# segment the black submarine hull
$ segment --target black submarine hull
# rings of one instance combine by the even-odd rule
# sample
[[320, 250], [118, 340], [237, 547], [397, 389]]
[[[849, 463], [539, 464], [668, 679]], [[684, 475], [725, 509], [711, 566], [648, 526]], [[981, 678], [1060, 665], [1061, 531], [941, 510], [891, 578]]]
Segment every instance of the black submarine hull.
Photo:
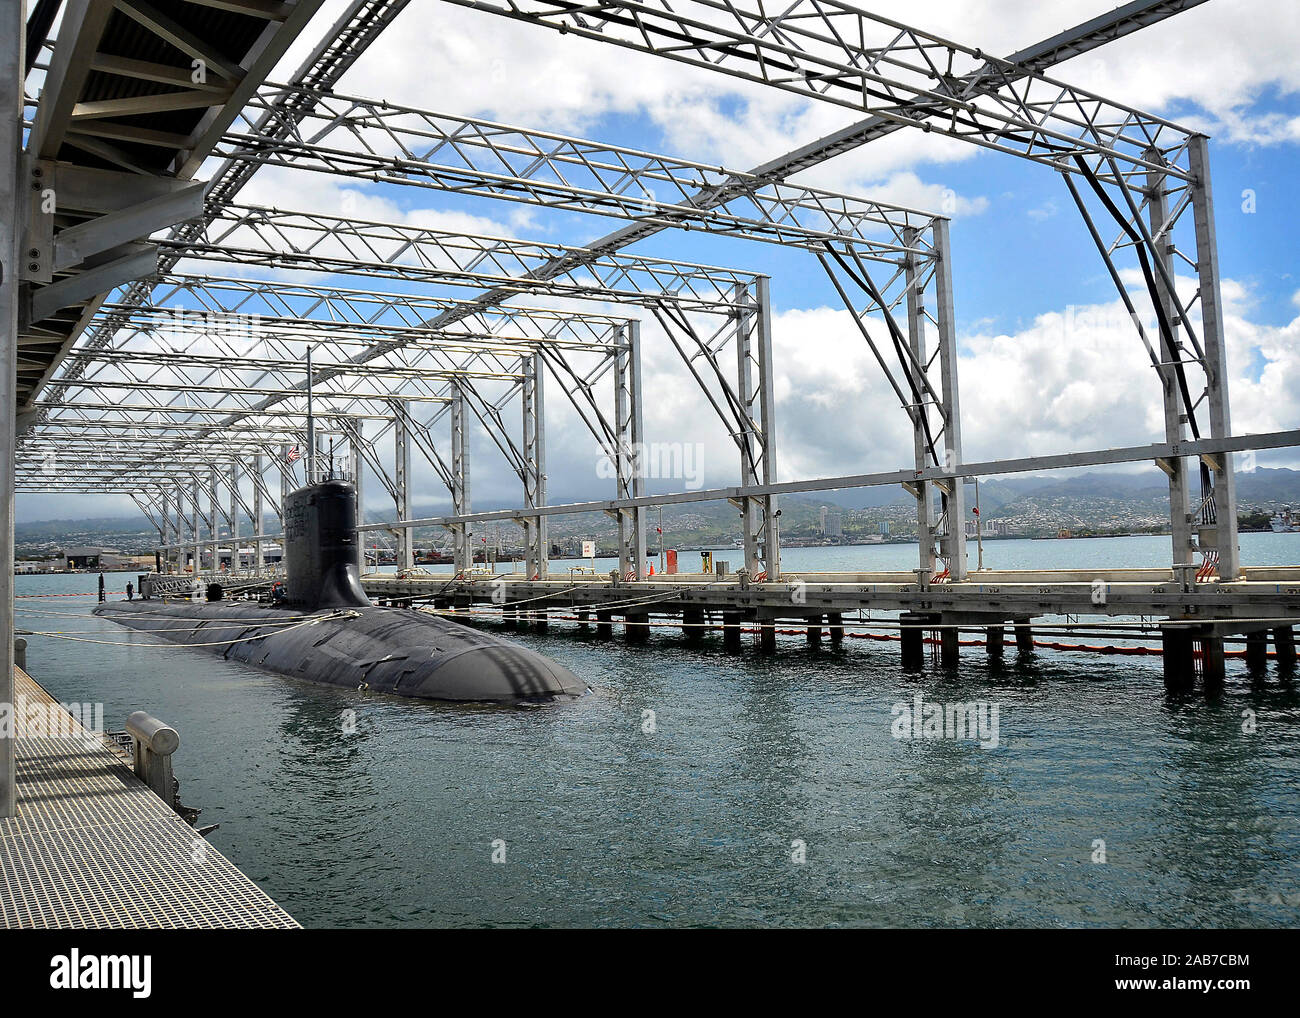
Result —
[[222, 600], [219, 586], [214, 584], [208, 603], [145, 600], [102, 604], [95, 612], [125, 626], [276, 673], [353, 689], [366, 688], [396, 695], [429, 700], [512, 703], [566, 699], [582, 695], [589, 687], [569, 670], [524, 647], [424, 612], [372, 606], [361, 585], [355, 486], [333, 478], [309, 485], [288, 495], [284, 503], [286, 586], [283, 597], [272, 605]]
[[586, 684], [566, 668], [526, 648], [445, 619], [417, 611], [369, 606], [325, 609], [310, 613], [231, 601], [202, 603], [141, 601], [119, 602], [100, 605], [95, 613], [127, 627], [282, 675], [354, 689], [362, 688], [412, 698], [443, 701], [513, 703], [554, 701], [578, 697], [589, 691]]

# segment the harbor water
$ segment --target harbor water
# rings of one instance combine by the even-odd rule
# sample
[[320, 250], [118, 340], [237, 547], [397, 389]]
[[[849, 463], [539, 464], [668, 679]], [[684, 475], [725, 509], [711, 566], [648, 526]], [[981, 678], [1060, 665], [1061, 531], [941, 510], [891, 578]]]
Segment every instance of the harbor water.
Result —
[[[1292, 926], [1300, 922], [1300, 695], [1275, 675], [1253, 683], [1235, 658], [1221, 699], [1167, 697], [1158, 659], [1041, 651], [1025, 663], [1009, 648], [1004, 666], [990, 666], [980, 648], [966, 648], [960, 671], [901, 672], [897, 644], [849, 639], [839, 649], [782, 637], [775, 657], [725, 654], [718, 635], [687, 648], [676, 628], [655, 629], [647, 647], [578, 637], [565, 624], [511, 636], [567, 665], [594, 690], [579, 702], [523, 709], [429, 704], [298, 682], [159, 641], [90, 616], [95, 597], [48, 596], [93, 592], [95, 576], [18, 576], [19, 627], [67, 637], [29, 636], [29, 671], [65, 702], [102, 702], [110, 729], [141, 707], [175, 725], [183, 740], [175, 761], [185, 804], [202, 807], [215, 845], [306, 926]], [[986, 563], [996, 568], [1067, 568], [1159, 565], [1168, 555], [1168, 537], [997, 542], [985, 546]], [[997, 707], [997, 745], [959, 738], [897, 738], [899, 709], [923, 701]], [[911, 568], [915, 546], [791, 549], [783, 557], [788, 571]], [[1300, 534], [1245, 534], [1241, 544], [1247, 565], [1300, 561]], [[132, 575], [108, 574], [109, 591], [120, 591]]]

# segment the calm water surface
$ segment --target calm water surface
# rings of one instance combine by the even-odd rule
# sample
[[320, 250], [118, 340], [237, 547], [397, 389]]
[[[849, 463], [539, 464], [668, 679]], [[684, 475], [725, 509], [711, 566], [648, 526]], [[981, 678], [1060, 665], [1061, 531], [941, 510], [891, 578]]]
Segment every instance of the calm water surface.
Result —
[[[210, 839], [295, 916], [309, 926], [481, 925], [1290, 926], [1300, 922], [1300, 695], [1274, 675], [1253, 686], [1233, 660], [1224, 698], [1172, 700], [1163, 693], [1158, 660], [1040, 652], [1031, 664], [989, 668], [981, 651], [968, 650], [960, 673], [902, 674], [896, 644], [848, 640], [842, 650], [809, 650], [800, 638], [783, 638], [775, 658], [725, 655], [716, 636], [694, 651], [671, 629], [654, 632], [648, 649], [580, 639], [556, 624], [550, 634], [516, 636], [587, 678], [595, 692], [578, 703], [520, 710], [440, 706], [334, 689], [265, 674], [84, 616], [94, 599], [22, 599], [19, 606], [68, 616], [22, 615], [28, 628], [63, 631], [113, 646], [30, 637], [29, 669], [61, 699], [103, 701], [112, 728], [133, 709], [148, 708], [181, 730], [177, 764], [184, 800], [222, 827]], [[1167, 555], [1167, 538], [1001, 542], [986, 544], [986, 563], [999, 568], [1156, 565]], [[995, 750], [956, 740], [897, 741], [891, 736], [892, 706], [917, 694], [946, 703], [985, 700], [999, 705], [1000, 744]], [[789, 550], [786, 569], [910, 568], [914, 546]], [[1300, 562], [1300, 534], [1242, 536], [1247, 564]], [[18, 594], [92, 590], [94, 577], [19, 577]], [[341, 734], [345, 710], [356, 711], [356, 735]], [[1105, 840], [1107, 863], [1091, 862], [1096, 840]], [[806, 844], [805, 864], [790, 861], [794, 841]], [[491, 862], [496, 840], [505, 841], [506, 864]], [[1254, 735], [1241, 731], [1247, 710], [1258, 720]], [[643, 733], [644, 711], [654, 711], [656, 732]], [[111, 590], [129, 577], [109, 575]]]

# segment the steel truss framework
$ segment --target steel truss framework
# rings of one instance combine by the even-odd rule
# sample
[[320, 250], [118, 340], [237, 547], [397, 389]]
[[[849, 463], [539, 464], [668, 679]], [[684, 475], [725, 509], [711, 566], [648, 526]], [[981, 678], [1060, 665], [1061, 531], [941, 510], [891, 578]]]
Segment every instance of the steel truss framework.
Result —
[[[1050, 79], [1042, 71], [1056, 61], [1193, 4], [1139, 2], [1005, 61], [841, 4], [795, 2], [774, 13], [743, 3], [572, 4], [451, 1], [741, 76], [864, 112], [866, 122], [748, 173], [480, 120], [339, 95], [331, 89], [353, 43], [290, 86], [262, 86], [215, 147], [224, 162], [201, 215], [159, 243], [161, 271], [95, 310], [89, 337], [32, 405], [19, 490], [103, 490], [105, 485], [133, 486], [167, 553], [216, 541], [222, 519], [237, 547], [240, 512], [254, 520], [260, 546], [264, 505], [277, 509], [294, 477], [289, 450], [301, 451], [305, 476], [318, 476], [334, 442], [341, 472], [375, 475], [394, 500], [397, 533], [401, 564], [412, 560], [411, 526], [432, 521], [451, 530], [459, 569], [469, 568], [476, 521], [511, 517], [523, 526], [529, 576], [546, 573], [545, 376], [553, 378], [616, 468], [615, 499], [591, 505], [619, 521], [621, 573], [639, 578], [646, 559], [640, 359], [643, 326], [652, 319], [672, 344], [739, 447], [740, 485], [715, 491], [741, 511], [746, 567], [779, 577], [778, 491], [820, 489], [777, 485], [769, 281], [749, 273], [619, 253], [628, 244], [671, 227], [803, 248], [820, 262], [913, 424], [915, 464], [906, 477], [860, 483], [902, 483], [917, 496], [921, 581], [965, 578], [962, 452], [948, 221], [942, 216], [788, 183], [786, 175], [903, 127], [918, 127], [1047, 164], [1062, 174], [1161, 378], [1167, 427], [1157, 460], [1170, 477], [1176, 567], [1190, 562], [1195, 547], [1217, 557], [1220, 577], [1238, 575], [1230, 433], [1206, 140], [1162, 120]], [[276, 165], [619, 217], [628, 225], [585, 248], [521, 241], [235, 204], [237, 190], [258, 165]], [[521, 480], [524, 505], [504, 516], [471, 512], [468, 428], [475, 419]], [[180, 259], [375, 278], [421, 286], [421, 295], [174, 273]], [[411, 519], [413, 449], [451, 491], [452, 513], [420, 522]], [[505, 303], [526, 293], [638, 307], [639, 318], [515, 307]], [[402, 4], [354, 4], [344, 19], [360, 49]], [[1120, 258], [1137, 260], [1155, 322], [1150, 328], [1120, 277]], [[1193, 509], [1183, 448], [1197, 450], [1203, 490]], [[1180, 259], [1196, 273], [1196, 293], [1179, 292], [1174, 272]], [[612, 375], [612, 410], [605, 410], [595, 384]], [[506, 405], [519, 396], [520, 428], [505, 425]], [[307, 347], [315, 355], [310, 396], [301, 364]], [[1076, 462], [1108, 462], [1104, 453], [1082, 453]], [[308, 437], [307, 402], [320, 426]], [[458, 286], [485, 291], [466, 300]]]
[[[781, 162], [786, 171], [866, 143], [902, 127], [920, 128], [1047, 165], [1061, 174], [1134, 321], [1162, 385], [1168, 443], [1203, 435], [1223, 439], [1231, 434], [1219, 274], [1207, 140], [1170, 122], [1046, 76], [1047, 65], [1113, 37], [1195, 5], [1190, 3], [1134, 3], [1048, 42], [1002, 61], [970, 47], [833, 0], [797, 0], [773, 9], [747, 0], [651, 0], [645, 3], [575, 3], [547, 0], [451, 0], [451, 2], [755, 81], [804, 96], [858, 110], [869, 119]], [[1201, 495], [1192, 509], [1185, 461], [1177, 457], [1160, 464], [1169, 476], [1175, 567], [1188, 565], [1196, 548], [1229, 580], [1240, 575], [1235, 487], [1230, 456], [1201, 460]], [[1146, 330], [1115, 264], [1120, 253], [1130, 255], [1141, 272], [1157, 326]], [[1192, 268], [1198, 285], [1190, 299], [1179, 295], [1173, 273], [1179, 257]], [[936, 451], [922, 415], [912, 413], [919, 447], [922, 438]], [[1174, 231], [1185, 214], [1193, 221], [1181, 248]], [[948, 433], [959, 441], [954, 401]], [[1119, 233], [1107, 243], [1105, 228]]]

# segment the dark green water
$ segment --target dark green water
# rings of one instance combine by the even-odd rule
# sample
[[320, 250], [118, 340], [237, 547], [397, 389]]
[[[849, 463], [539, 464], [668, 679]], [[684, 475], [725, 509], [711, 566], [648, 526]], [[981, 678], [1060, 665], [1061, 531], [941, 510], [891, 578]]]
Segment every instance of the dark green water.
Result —
[[[30, 671], [62, 700], [102, 700], [111, 728], [139, 706], [153, 710], [183, 733], [177, 764], [185, 802], [204, 807], [203, 821], [222, 824], [211, 841], [307, 926], [463, 925], [1288, 926], [1300, 920], [1300, 694], [1276, 678], [1252, 687], [1238, 662], [1230, 663], [1227, 693], [1218, 701], [1168, 699], [1160, 682], [1159, 660], [1043, 652], [1030, 664], [990, 670], [981, 651], [969, 648], [959, 674], [902, 674], [896, 645], [850, 640], [838, 651], [784, 638], [775, 659], [724, 655], [715, 636], [700, 651], [685, 648], [675, 630], [656, 631], [648, 648], [578, 640], [556, 624], [548, 636], [517, 636], [587, 678], [596, 691], [579, 703], [523, 710], [447, 707], [341, 691], [261, 673], [90, 619], [27, 617], [29, 627], [83, 632], [121, 645], [109, 647], [31, 637]], [[1000, 708], [997, 749], [952, 739], [896, 741], [891, 707], [918, 694], [940, 702], [990, 701]], [[92, 577], [20, 577], [18, 593], [91, 589]], [[87, 603], [61, 599], [19, 604], [64, 612], [85, 611]], [[1107, 862], [1092, 862], [1095, 840], [1105, 839]], [[794, 841], [806, 844], [806, 863], [791, 861]], [[1255, 713], [1257, 732], [1242, 732], [1244, 711]], [[505, 841], [505, 864], [491, 861], [496, 840]], [[342, 732], [348, 710], [355, 711], [356, 734]], [[656, 732], [642, 731], [646, 710], [654, 712]]]

